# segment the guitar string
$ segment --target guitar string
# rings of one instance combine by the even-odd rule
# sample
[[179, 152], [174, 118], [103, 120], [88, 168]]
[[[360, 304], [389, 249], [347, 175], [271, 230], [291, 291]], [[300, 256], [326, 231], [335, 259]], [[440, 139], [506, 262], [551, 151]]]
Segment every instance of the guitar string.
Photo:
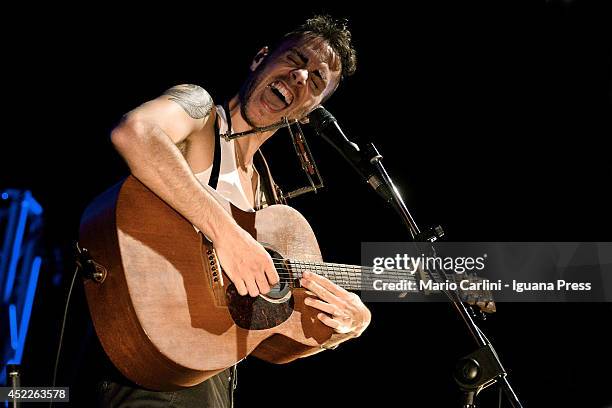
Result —
[[[320, 262], [298, 261], [279, 258], [273, 258], [271, 259], [276, 260], [275, 265], [285, 264], [289, 263], [291, 265], [299, 267], [311, 267], [316, 270], [318, 269], [322, 271], [326, 270], [340, 273], [344, 272], [350, 274], [356, 272], [360, 273], [362, 271], [373, 271], [375, 267], [370, 267], [354, 265], [340, 264]], [[396, 278], [406, 277], [406, 273], [410, 274], [410, 276], [415, 276], [415, 273], [405, 269], [397, 269], [385, 268], [382, 273], [397, 273], [393, 276]], [[435, 277], [439, 277], [437, 271], [430, 271]], [[293, 268], [285, 268], [289, 270]]]
[[[372, 271], [376, 268], [374, 267], [355, 265], [333, 263], [312, 261], [306, 261], [294, 260], [282, 258], [271, 258], [275, 265], [285, 264], [289, 263], [290, 265], [303, 266], [309, 266], [315, 268], [320, 268], [321, 270], [330, 268], [343, 269], [348, 272], [364, 270], [367, 271]], [[405, 269], [399, 269], [385, 268], [382, 270], [392, 272], [402, 273], [410, 272]]]
[[[287, 278], [288, 277], [293, 278], [286, 280], [292, 288], [292, 280], [299, 278], [302, 273], [306, 270], [312, 273], [328, 278], [332, 275], [332, 279], [341, 285], [357, 288], [363, 287], [363, 283], [373, 283], [375, 278], [361, 272], [373, 271], [375, 267], [370, 267], [355, 265], [293, 260], [281, 258], [272, 258], [274, 264], [276, 269], [279, 273], [279, 277]], [[395, 269], [383, 269], [382, 274], [375, 274], [379, 278], [402, 278], [405, 280], [416, 281], [415, 272], [411, 272], [407, 270]], [[433, 272], [435, 276], [438, 273]]]
[[[363, 279], [369, 275], [362, 273], [363, 270], [372, 272], [373, 268], [363, 267], [336, 267], [323, 264], [298, 264], [294, 262], [288, 267], [286, 262], [274, 262], [276, 271], [280, 271], [279, 276], [294, 276], [301, 275], [306, 271], [319, 275], [325, 276], [330, 275], [346, 279]], [[385, 269], [381, 274], [376, 274], [377, 277], [385, 277], [415, 279], [415, 274], [406, 270]]]
[[[323, 272], [319, 273], [311, 272], [313, 274], [326, 277], [331, 276], [335, 278], [340, 278], [356, 280], [365, 280], [369, 279], [372, 280], [384, 278], [401, 278], [411, 280], [417, 280], [413, 275], [397, 275], [385, 274], [374, 276], [374, 277], [366, 275], [362, 276], [352, 275], [344, 275], [331, 271], [328, 273]], [[280, 268], [281, 272], [277, 274], [280, 276], [288, 277], [303, 278], [303, 271], [297, 271], [294, 269]]]
[[[354, 287], [362, 287], [364, 283], [367, 284], [372, 284], [376, 279], [374, 278], [401, 278], [412, 281], [416, 281], [415, 275], [395, 274], [388, 273], [375, 276], [370, 276], [363, 274], [348, 274], [347, 271], [333, 270], [328, 269], [314, 272], [311, 270], [308, 271], [317, 275], [323, 276], [343, 285], [350, 285]], [[277, 267], [278, 275], [286, 282], [292, 283], [293, 280], [301, 278], [306, 268], [299, 266], [296, 268], [288, 268], [283, 265], [282, 267]]]
[[[364, 290], [365, 287], [370, 287], [369, 283], [370, 284], [374, 284], [374, 280], [370, 280], [358, 282], [349, 281], [341, 279], [334, 279], [335, 282], [345, 289], [352, 290]], [[305, 288], [298, 282], [296, 283], [297, 278], [292, 279], [281, 279], [282, 282], [287, 284], [291, 289], [298, 288]], [[387, 290], [393, 292], [419, 292], [419, 290], [415, 288], [400, 288], [392, 290]], [[487, 291], [477, 290], [475, 291], [479, 293], [481, 292], [484, 293]], [[435, 292], [440, 292], [437, 290], [432, 290]], [[411, 280], [412, 282], [416, 282], [416, 280]]]
[[[277, 267], [276, 270], [279, 271], [287, 271], [286, 275], [293, 275], [288, 272], [292, 272], [295, 274], [302, 274], [305, 272], [310, 272], [316, 275], [340, 275], [344, 274], [346, 277], [355, 278], [360, 278], [364, 276], [372, 276], [368, 274], [352, 271], [326, 270], [322, 270], [314, 272], [309, 268], [297, 268]], [[385, 273], [377, 274], [374, 276], [391, 276], [399, 278], [400, 277], [413, 276], [415, 275], [408, 272], [407, 274], [401, 273]]]
[[[344, 264], [333, 263], [314, 261], [305, 261], [288, 259], [280, 258], [270, 258], [274, 261], [284, 263], [289, 263], [301, 265], [318, 266], [323, 266], [338, 267], [356, 269], [374, 269], [374, 267], [356, 265]], [[384, 270], [397, 271], [407, 271], [404, 269], [383, 268]]]
[[[371, 277], [365, 278], [361, 277], [341, 275], [339, 276], [336, 275], [331, 277], [333, 281], [348, 289], [357, 289], [372, 286], [375, 280]], [[304, 271], [296, 271], [295, 269], [291, 270], [286, 268], [280, 268], [286, 271], [279, 273], [282, 282], [288, 284], [290, 288], [302, 287], [301, 283], [299, 286], [294, 285], [294, 281], [300, 278], [300, 276], [296, 276]], [[402, 276], [405, 280], [416, 281], [416, 279], [412, 276]], [[321, 273], [320, 275], [330, 278], [329, 274]], [[384, 276], [382, 277], [388, 278], [388, 276]]]
[[[374, 283], [375, 279], [371, 276], [367, 278], [359, 277], [358, 279], [356, 275], [349, 276], [347, 275], [340, 275], [339, 277], [336, 275], [331, 279], [348, 289], [360, 289]], [[289, 268], [284, 267], [278, 268], [287, 272], [278, 273], [284, 283], [287, 283], [290, 288], [302, 288], [301, 284], [295, 285], [294, 281], [298, 279], [300, 274], [304, 272], [299, 268]], [[400, 277], [413, 282], [418, 281], [414, 275], [407, 275], [403, 274], [402, 276], [395, 275], [394, 277]], [[326, 272], [333, 272], [325, 274], [325, 271], [320, 271], [319, 275], [325, 276], [327, 278], [331, 275], [342, 271], [333, 271], [329, 270]], [[410, 290], [406, 289], [398, 289], [397, 292], [409, 292], [414, 290]], [[316, 272], [309, 271], [316, 274]], [[389, 277], [384, 275], [383, 275], [383, 277]]]
[[[310, 270], [301, 270], [293, 268], [276, 268], [277, 271], [281, 271], [278, 276], [284, 275], [285, 276], [294, 276], [303, 277], [303, 272], [310, 272], [316, 275], [323, 276], [332, 275], [330, 276], [344, 277], [348, 279], [365, 279], [368, 277], [372, 277], [371, 275], [363, 274], [343, 274], [342, 271], [320, 271], [317, 273]], [[395, 274], [391, 274], [381, 274], [373, 276], [379, 278], [383, 277], [404, 278], [411, 279], [409, 278], [414, 278], [414, 275]]]
[[[299, 270], [300, 268], [305, 269], [312, 268], [316, 270], [325, 271], [338, 272], [342, 273], [343, 272], [355, 275], [355, 273], [361, 274], [362, 271], [368, 272], [369, 271], [374, 271], [374, 267], [357, 266], [340, 264], [319, 263], [296, 261], [274, 261], [275, 265], [285, 266], [281, 269], [293, 270], [294, 269]], [[390, 269], [385, 268], [382, 273], [395, 273], [395, 276], [405, 276], [407, 272], [413, 277], [416, 273], [406, 269]], [[435, 276], [439, 273], [435, 271], [431, 271]], [[287, 263], [291, 267], [286, 267]]]
[[[355, 277], [356, 278], [364, 275], [362, 272], [374, 271], [374, 267], [357, 266], [341, 264], [334, 264], [313, 262], [291, 261], [274, 258], [273, 264], [275, 265], [276, 270], [298, 272], [304, 272], [304, 270], [320, 275], [324, 274], [326, 272], [337, 274], [345, 274], [351, 278]], [[415, 273], [408, 270], [392, 269], [383, 269], [383, 273], [375, 275], [391, 275], [398, 278], [401, 277], [414, 276]]]
[[[294, 281], [303, 275], [304, 270], [328, 278], [333, 275], [332, 280], [348, 289], [359, 289], [364, 287], [364, 284], [373, 284], [376, 279], [372, 276], [365, 275], [361, 273], [362, 270], [369, 271], [373, 271], [374, 267], [367, 267], [355, 265], [326, 263], [320, 262], [298, 261], [280, 258], [272, 258], [276, 270], [281, 271], [278, 276], [285, 279], [290, 288], [302, 288], [301, 283], [298, 287], [294, 285]], [[402, 278], [413, 282], [417, 280], [414, 273], [409, 272], [408, 270], [388, 269], [383, 269], [383, 273], [375, 276], [390, 278]], [[396, 290], [399, 292], [405, 292], [411, 290]], [[437, 276], [436, 272], [431, 273]], [[291, 267], [286, 267], [288, 263]]]
[[[288, 263], [295, 266], [302, 267], [306, 266], [307, 267], [319, 268], [322, 270], [331, 270], [335, 269], [340, 270], [347, 272], [370, 271], [374, 271], [375, 267], [360, 266], [356, 265], [339, 264], [319, 262], [297, 261], [293, 260], [289, 260], [277, 258], [272, 258], [275, 265], [285, 265]], [[400, 274], [409, 273], [413, 273], [406, 269], [399, 269], [383, 268], [383, 272], [395, 272]]]
[[[374, 276], [370, 276], [366, 274], [349, 274], [344, 271], [336, 271], [330, 270], [314, 272], [311, 270], [307, 271], [320, 276], [328, 277], [331, 276], [336, 279], [347, 281], [352, 281], [356, 280], [365, 281], [369, 280], [373, 282], [375, 277], [379, 279], [386, 278], [390, 278], [412, 280], [416, 280], [415, 275], [397, 274], [382, 274]], [[280, 267], [276, 269], [280, 277], [285, 277], [302, 278], [304, 270], [293, 268]]]
[[[361, 272], [375, 271], [373, 267], [347, 266], [339, 264], [330, 266], [327, 264], [305, 263], [303, 264], [292, 261], [287, 267], [287, 262], [273, 262], [277, 270], [287, 271], [304, 272], [304, 270], [317, 274], [325, 274], [325, 272], [333, 274], [345, 274], [351, 278], [356, 277], [360, 278], [364, 275], [368, 275]], [[383, 276], [404, 277], [414, 277], [415, 273], [408, 270], [385, 269], [379, 274], [374, 274], [378, 276], [385, 275]], [[312, 272], [313, 268], [316, 272]]]

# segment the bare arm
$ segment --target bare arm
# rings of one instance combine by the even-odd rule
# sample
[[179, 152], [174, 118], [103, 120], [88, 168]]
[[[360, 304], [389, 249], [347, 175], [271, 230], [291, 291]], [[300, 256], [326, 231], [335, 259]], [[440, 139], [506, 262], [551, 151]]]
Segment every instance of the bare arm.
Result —
[[144, 104], [127, 114], [123, 121], [111, 134], [112, 143], [126, 161], [133, 175], [151, 190], [208, 236], [214, 243], [222, 266], [240, 293], [255, 296], [260, 292], [265, 293], [269, 291], [269, 283], [274, 284], [279, 280], [268, 253], [234, 221], [199, 182], [177, 146], [187, 140], [194, 133], [208, 128], [211, 132], [203, 132], [211, 135], [214, 123], [213, 100], [204, 89], [194, 85], [181, 85], [170, 89], [158, 98]]
[[[126, 161], [133, 175], [212, 239], [215, 240], [225, 229], [229, 228], [234, 221], [200, 184], [176, 145], [182, 142], [191, 134], [214, 122], [211, 119], [212, 99], [202, 88], [182, 91], [191, 95], [189, 99], [179, 99], [181, 104], [174, 103], [171, 91], [179, 91], [176, 87], [167, 91], [165, 95], [155, 100], [148, 102], [127, 114], [121, 124], [112, 131], [111, 138], [113, 144]], [[189, 109], [182, 112], [181, 105]]]

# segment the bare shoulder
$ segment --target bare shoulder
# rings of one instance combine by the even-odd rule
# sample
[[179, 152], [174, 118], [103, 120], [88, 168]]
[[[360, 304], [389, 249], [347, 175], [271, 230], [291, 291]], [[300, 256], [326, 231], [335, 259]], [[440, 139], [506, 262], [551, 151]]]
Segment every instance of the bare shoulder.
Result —
[[205, 89], [198, 85], [190, 84], [181, 84], [168, 89], [162, 94], [172, 101], [176, 103], [193, 119], [204, 119], [210, 112], [213, 105], [213, 100], [209, 93]]
[[190, 84], [181, 84], [168, 89], [158, 99], [164, 99], [164, 103], [172, 103], [184, 118], [189, 118], [188, 122], [197, 123], [199, 126], [192, 127], [186, 137], [178, 139], [173, 139], [176, 145], [180, 151], [194, 170], [203, 169], [207, 168], [212, 160], [212, 154], [214, 147], [214, 128], [216, 120], [216, 109], [214, 109], [214, 101], [210, 95], [205, 89], [198, 85]]

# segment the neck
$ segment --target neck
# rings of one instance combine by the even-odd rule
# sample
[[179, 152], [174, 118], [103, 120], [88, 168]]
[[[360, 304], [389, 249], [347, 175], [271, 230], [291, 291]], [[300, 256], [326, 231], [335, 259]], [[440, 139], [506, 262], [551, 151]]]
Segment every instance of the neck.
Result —
[[[287, 271], [290, 271], [291, 277], [299, 279], [303, 276], [303, 272], [306, 271], [323, 276], [347, 290], [372, 290], [374, 281], [379, 279], [387, 282], [416, 281], [417, 277], [412, 273], [405, 270], [387, 269], [374, 273], [374, 268], [355, 265], [339, 264], [333, 263], [291, 260], [277, 260], [276, 265], [280, 276], [288, 276]], [[301, 287], [298, 282], [295, 287]]]
[[[244, 168], [249, 168], [253, 163], [253, 158], [255, 154], [264, 142], [274, 134], [274, 131], [255, 133], [234, 140], [240, 154], [240, 161], [239, 165]], [[247, 123], [242, 114], [238, 95], [236, 95], [229, 101], [229, 108], [230, 112], [225, 114], [230, 115], [232, 124], [233, 132], [237, 133], [250, 130], [253, 127]]]

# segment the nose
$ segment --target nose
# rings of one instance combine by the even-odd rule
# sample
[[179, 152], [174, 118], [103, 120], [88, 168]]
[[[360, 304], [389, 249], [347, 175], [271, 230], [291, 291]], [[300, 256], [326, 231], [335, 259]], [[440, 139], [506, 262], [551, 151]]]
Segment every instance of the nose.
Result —
[[296, 85], [302, 86], [306, 85], [306, 83], [308, 79], [308, 71], [305, 69], [296, 69], [291, 72], [291, 78], [292, 82]]

